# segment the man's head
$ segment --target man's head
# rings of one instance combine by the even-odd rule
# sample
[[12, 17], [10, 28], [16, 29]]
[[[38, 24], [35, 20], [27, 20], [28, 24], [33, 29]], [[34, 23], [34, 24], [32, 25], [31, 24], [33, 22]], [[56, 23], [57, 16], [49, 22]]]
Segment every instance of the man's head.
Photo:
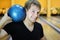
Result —
[[31, 4], [37, 5], [36, 6], [40, 9], [41, 9], [41, 5], [38, 1], [34, 0], [30, 0], [26, 2], [24, 7], [26, 7], [24, 8], [28, 10], [31, 6]]
[[39, 2], [35, 0], [29, 0], [31, 1], [27, 1], [24, 7], [25, 7], [26, 11], [26, 16], [28, 19], [29, 20], [32, 22], [35, 22], [37, 18], [39, 15], [39, 11], [41, 10], [41, 6]]

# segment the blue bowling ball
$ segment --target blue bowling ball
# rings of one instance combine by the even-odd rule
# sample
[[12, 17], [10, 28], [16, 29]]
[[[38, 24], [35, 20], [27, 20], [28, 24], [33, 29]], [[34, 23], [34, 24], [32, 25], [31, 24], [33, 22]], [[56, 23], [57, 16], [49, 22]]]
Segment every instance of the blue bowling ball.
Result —
[[25, 19], [26, 15], [26, 13], [25, 8], [20, 5], [16, 4], [18, 5], [13, 5], [13, 6], [9, 8], [8, 12], [8, 16], [11, 17], [14, 22], [24, 21], [23, 20]]

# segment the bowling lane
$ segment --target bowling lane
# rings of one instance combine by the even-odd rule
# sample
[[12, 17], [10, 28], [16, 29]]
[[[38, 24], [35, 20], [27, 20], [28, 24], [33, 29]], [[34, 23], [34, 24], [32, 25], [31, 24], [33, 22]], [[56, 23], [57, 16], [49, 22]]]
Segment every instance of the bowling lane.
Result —
[[54, 25], [55, 23], [57, 27], [60, 28], [60, 18], [58, 17], [51, 17], [52, 18], [50, 19], [55, 21]]
[[60, 16], [56, 16], [56, 18], [60, 19]]
[[60, 22], [60, 18], [56, 16], [49, 17], [52, 18], [50, 19], [57, 21], [59, 24]]
[[60, 23], [60, 18], [56, 16], [49, 17], [51, 18], [51, 19], [56, 21], [56, 22]]
[[51, 17], [47, 18], [48, 17], [42, 17], [51, 23], [53, 24], [60, 29], [60, 19], [59, 19], [55, 17]]
[[48, 40], [60, 40], [60, 34], [49, 25], [46, 23], [41, 19], [37, 21], [41, 24], [42, 24], [44, 33], [47, 39]]

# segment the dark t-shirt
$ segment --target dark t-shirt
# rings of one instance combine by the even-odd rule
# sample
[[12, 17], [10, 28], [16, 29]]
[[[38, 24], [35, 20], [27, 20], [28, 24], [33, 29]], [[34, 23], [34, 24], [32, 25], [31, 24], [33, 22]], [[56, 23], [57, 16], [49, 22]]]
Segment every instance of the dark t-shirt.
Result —
[[11, 35], [13, 40], [40, 40], [43, 36], [43, 30], [41, 24], [40, 24], [36, 22], [34, 24], [34, 28], [32, 32], [29, 31], [26, 27], [22, 21], [21, 22], [17, 22], [16, 24], [16, 22], [12, 22], [4, 26], [6, 27], [2, 28], [9, 34]]

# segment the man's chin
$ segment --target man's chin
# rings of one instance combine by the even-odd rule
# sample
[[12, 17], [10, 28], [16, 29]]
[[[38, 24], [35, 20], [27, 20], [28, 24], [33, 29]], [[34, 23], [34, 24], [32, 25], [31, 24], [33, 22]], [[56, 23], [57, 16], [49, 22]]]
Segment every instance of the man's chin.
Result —
[[37, 21], [35, 20], [29, 20], [33, 23]]
[[33, 23], [37, 21], [35, 20], [32, 21]]

